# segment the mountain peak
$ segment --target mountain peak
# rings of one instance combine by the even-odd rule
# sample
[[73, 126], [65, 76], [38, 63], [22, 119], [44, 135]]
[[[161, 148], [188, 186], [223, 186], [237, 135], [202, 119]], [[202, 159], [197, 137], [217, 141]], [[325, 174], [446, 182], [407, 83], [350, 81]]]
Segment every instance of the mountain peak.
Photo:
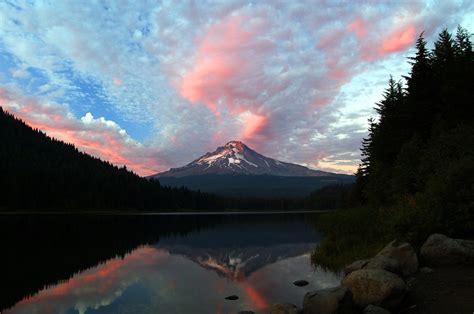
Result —
[[154, 175], [157, 177], [182, 177], [207, 174], [230, 174], [253, 175], [265, 175], [305, 177], [308, 176], [325, 176], [333, 174], [321, 171], [313, 170], [303, 166], [295, 164], [283, 162], [261, 155], [250, 148], [240, 141], [233, 140], [228, 142], [223, 146], [218, 147], [215, 151], [209, 152], [190, 163], [180, 168], [173, 168], [168, 171]]
[[230, 141], [225, 144], [224, 147], [229, 148], [235, 148], [239, 150], [239, 151], [243, 151], [245, 149], [243, 148], [248, 148], [243, 142], [234, 140], [232, 141]]

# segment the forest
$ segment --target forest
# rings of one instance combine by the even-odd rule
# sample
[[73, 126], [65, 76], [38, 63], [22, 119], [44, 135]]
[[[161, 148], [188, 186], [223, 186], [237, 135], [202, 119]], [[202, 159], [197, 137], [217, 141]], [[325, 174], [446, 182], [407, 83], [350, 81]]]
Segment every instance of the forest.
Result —
[[116, 210], [155, 211], [166, 210], [170, 211], [188, 209], [188, 210], [204, 208], [217, 209], [219, 202], [216, 196], [198, 192], [193, 192], [183, 188], [172, 188], [161, 186], [158, 181], [144, 179], [124, 168], [120, 168], [109, 163], [81, 152], [75, 146], [50, 138], [39, 130], [35, 130], [5, 111], [0, 106], [0, 140], [1, 144], [0, 155], [0, 210], [9, 211], [105, 211]]
[[337, 267], [350, 260], [371, 255], [380, 249], [383, 244], [396, 238], [418, 244], [434, 231], [457, 237], [472, 237], [474, 233], [474, 70], [474, 62], [470, 33], [459, 26], [455, 35], [445, 29], [440, 34], [430, 50], [422, 33], [416, 41], [416, 54], [408, 59], [411, 66], [411, 72], [398, 81], [391, 76], [382, 99], [375, 107], [377, 119], [369, 119], [369, 134], [362, 142], [362, 159], [357, 174], [356, 184], [348, 197], [349, 209], [326, 215], [317, 222], [319, 228], [328, 236], [313, 256], [313, 262], [331, 267]]

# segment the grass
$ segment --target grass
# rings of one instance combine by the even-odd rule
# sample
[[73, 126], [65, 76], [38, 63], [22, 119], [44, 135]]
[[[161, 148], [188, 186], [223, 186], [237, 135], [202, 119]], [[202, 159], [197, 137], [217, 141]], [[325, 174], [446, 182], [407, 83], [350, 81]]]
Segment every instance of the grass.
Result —
[[356, 260], [371, 257], [381, 250], [386, 244], [393, 240], [393, 234], [381, 218], [382, 212], [371, 208], [351, 208], [353, 209], [341, 210], [324, 214], [319, 217], [315, 223], [318, 230], [325, 236], [320, 244], [312, 254], [312, 264], [329, 270], [339, 271], [346, 265]]

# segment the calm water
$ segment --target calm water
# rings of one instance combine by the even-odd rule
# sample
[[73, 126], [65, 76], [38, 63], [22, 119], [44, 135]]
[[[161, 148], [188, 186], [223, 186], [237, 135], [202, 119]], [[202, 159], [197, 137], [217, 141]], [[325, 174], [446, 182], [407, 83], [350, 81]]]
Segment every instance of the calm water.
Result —
[[[1, 307], [7, 313], [234, 313], [247, 309], [264, 313], [273, 302], [289, 302], [301, 305], [303, 295], [310, 290], [339, 285], [340, 275], [325, 271], [311, 265], [310, 253], [320, 240], [320, 235], [312, 228], [310, 215], [294, 214], [273, 214], [268, 215], [104, 216], [24, 216], [0, 217], [4, 268], [2, 267], [0, 290]], [[299, 279], [309, 280], [310, 286], [296, 287], [291, 283]], [[229, 295], [240, 296], [236, 301], [224, 300]]]

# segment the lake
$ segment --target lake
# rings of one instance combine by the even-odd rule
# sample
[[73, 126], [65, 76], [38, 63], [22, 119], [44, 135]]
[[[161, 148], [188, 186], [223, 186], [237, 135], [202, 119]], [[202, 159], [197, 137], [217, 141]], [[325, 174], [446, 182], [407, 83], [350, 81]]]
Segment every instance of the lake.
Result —
[[[290, 302], [301, 306], [304, 294], [311, 290], [335, 286], [339, 284], [342, 275], [323, 270], [311, 264], [310, 254], [322, 237], [313, 227], [315, 214], [292, 214], [132, 215], [20, 215], [0, 216], [2, 257], [0, 296], [2, 313], [143, 313], [235, 313], [245, 310], [264, 313], [272, 303]], [[311, 284], [298, 288], [292, 283], [302, 278]], [[238, 300], [225, 300], [230, 295], [239, 296]]]

